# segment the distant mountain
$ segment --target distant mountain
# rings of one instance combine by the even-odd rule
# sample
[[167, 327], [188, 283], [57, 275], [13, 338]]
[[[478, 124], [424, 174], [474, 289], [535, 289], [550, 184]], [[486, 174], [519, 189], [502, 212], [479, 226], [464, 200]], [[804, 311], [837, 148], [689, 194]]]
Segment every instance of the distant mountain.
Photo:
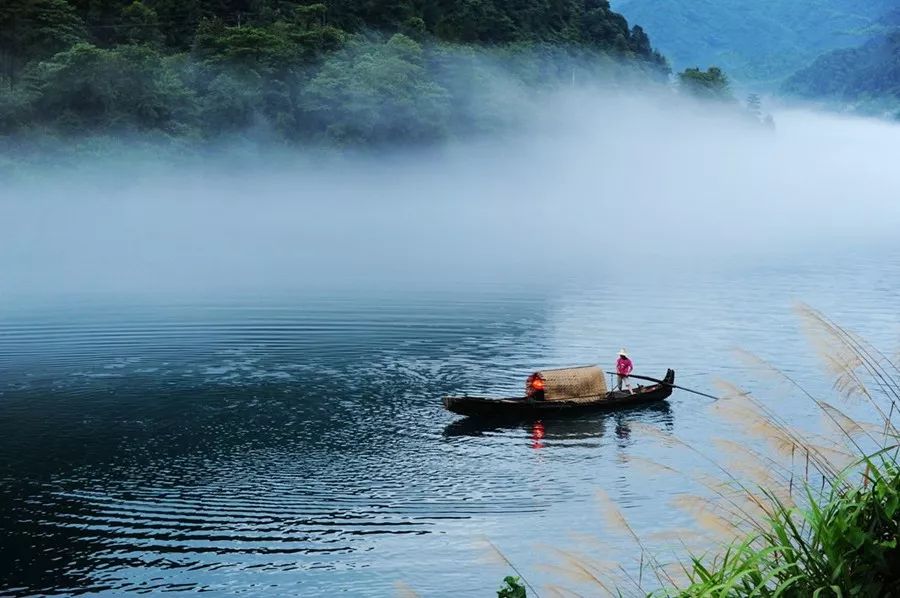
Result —
[[860, 47], [833, 51], [822, 56], [787, 80], [781, 89], [788, 94], [810, 99], [838, 102], [862, 112], [900, 114], [900, 27], [891, 31], [877, 36]]
[[819, 56], [833, 50], [858, 46], [871, 37], [873, 28], [879, 27], [881, 17], [897, 6], [897, 0], [775, 0], [759, 1], [737, 0], [612, 0], [613, 8], [627, 17], [630, 21], [639, 23], [654, 41], [654, 45], [667, 56], [676, 70], [697, 66], [719, 65], [736, 83], [763, 85], [775, 87], [784, 79], [809, 64]]

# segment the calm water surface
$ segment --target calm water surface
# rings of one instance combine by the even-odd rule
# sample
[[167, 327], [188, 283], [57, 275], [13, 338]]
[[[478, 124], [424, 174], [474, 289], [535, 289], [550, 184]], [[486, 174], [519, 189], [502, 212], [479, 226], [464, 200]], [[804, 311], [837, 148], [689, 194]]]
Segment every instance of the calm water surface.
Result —
[[[677, 481], [638, 469], [627, 459], [637, 455], [689, 468], [688, 456], [632, 432], [639, 422], [696, 442], [731, 433], [697, 396], [677, 392], [664, 407], [502, 428], [474, 426], [439, 409], [439, 398], [448, 393], [519, 394], [526, 375], [538, 367], [613, 361], [619, 346], [629, 347], [640, 373], [655, 376], [675, 367], [682, 384], [712, 391], [715, 376], [763, 389], [758, 377], [735, 360], [730, 349], [740, 345], [780, 364], [818, 392], [828, 389], [790, 311], [793, 300], [806, 300], [891, 351], [900, 331], [900, 252], [862, 252], [790, 266], [781, 264], [685, 277], [674, 275], [662, 285], [640, 280], [600, 281], [545, 289], [486, 283], [425, 290], [411, 285], [204, 299], [104, 297], [3, 302], [0, 318], [0, 595], [145, 592], [154, 590], [259, 595], [390, 595], [400, 581], [427, 595], [488, 595], [508, 570], [488, 558], [483, 539], [490, 539], [537, 584], [554, 580], [550, 547], [568, 548], [587, 536], [609, 544], [618, 556], [635, 551], [605, 528], [596, 493], [602, 488], [618, 502], [641, 534], [689, 524], [689, 518], [671, 508], [671, 498], [686, 489]], [[780, 401], [781, 411], [799, 423], [814, 414], [805, 402]]]

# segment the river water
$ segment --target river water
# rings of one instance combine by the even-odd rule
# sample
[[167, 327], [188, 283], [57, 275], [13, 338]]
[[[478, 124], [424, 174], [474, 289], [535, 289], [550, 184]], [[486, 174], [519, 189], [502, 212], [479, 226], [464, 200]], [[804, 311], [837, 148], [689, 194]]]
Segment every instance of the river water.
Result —
[[[640, 422], [697, 444], [732, 432], [711, 416], [705, 399], [678, 391], [664, 407], [507, 427], [486, 427], [463, 422], [440, 408], [440, 396], [450, 393], [518, 394], [528, 373], [538, 368], [588, 363], [611, 364], [620, 345], [629, 348], [639, 373], [659, 377], [671, 366], [682, 384], [714, 393], [716, 376], [762, 391], [762, 380], [733, 357], [732, 348], [741, 346], [777, 363], [815, 391], [828, 394], [828, 387], [790, 309], [795, 300], [807, 301], [887, 350], [894, 349], [900, 328], [900, 251], [882, 248], [740, 266], [652, 280], [623, 278], [542, 287], [490, 282], [423, 287], [407, 284], [309, 289], [280, 294], [89, 296], [5, 300], [0, 319], [0, 595], [205, 591], [220, 595], [385, 596], [404, 584], [426, 595], [488, 595], [511, 570], [484, 547], [491, 540], [535, 585], [561, 581], [551, 568], [555, 552], [597, 538], [601, 559], [634, 557], [634, 547], [605, 527], [597, 490], [608, 492], [641, 535], [690, 524], [670, 503], [685, 488], [675, 479], [655, 476], [632, 465], [627, 458], [640, 455], [689, 468], [688, 457], [631, 431]], [[779, 401], [779, 412], [797, 423], [815, 414], [807, 402]]]

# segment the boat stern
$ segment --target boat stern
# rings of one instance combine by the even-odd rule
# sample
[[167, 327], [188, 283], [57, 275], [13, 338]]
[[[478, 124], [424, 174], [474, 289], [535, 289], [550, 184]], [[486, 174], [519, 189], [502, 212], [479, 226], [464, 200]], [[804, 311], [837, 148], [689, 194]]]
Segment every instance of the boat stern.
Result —
[[669, 385], [674, 384], [675, 378], [675, 373], [673, 369], [669, 368], [663, 380], [663, 382]]

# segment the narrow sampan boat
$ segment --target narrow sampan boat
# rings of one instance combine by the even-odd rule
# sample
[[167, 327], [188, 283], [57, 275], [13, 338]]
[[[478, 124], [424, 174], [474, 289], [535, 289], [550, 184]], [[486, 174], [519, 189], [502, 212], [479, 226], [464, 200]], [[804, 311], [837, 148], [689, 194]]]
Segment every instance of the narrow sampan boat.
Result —
[[[519, 417], [523, 418], [550, 415], [576, 414], [626, 408], [663, 401], [672, 394], [675, 376], [674, 370], [668, 369], [664, 379], [650, 386], [638, 386], [632, 390], [608, 391], [604, 372], [596, 366], [582, 367], [539, 371], [531, 375], [526, 382], [526, 396], [513, 398], [495, 398], [464, 396], [449, 396], [443, 398], [443, 405], [447, 410], [464, 416], [502, 418]], [[649, 379], [645, 377], [631, 376], [637, 378]]]

